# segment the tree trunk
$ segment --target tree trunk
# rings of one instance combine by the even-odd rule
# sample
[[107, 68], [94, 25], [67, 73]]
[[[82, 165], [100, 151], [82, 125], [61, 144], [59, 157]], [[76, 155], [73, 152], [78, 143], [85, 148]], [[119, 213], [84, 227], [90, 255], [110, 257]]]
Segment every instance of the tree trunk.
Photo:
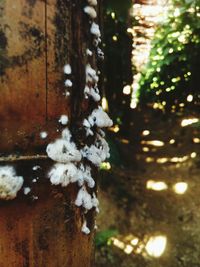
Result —
[[[83, 0], [1, 0], [0, 5], [0, 150], [0, 167], [9, 165], [15, 167], [17, 174], [24, 177], [24, 187], [31, 187], [31, 192], [24, 196], [23, 187], [15, 200], [0, 200], [0, 227], [1, 231], [0, 244], [1, 253], [0, 260], [0, 267], [91, 267], [93, 260], [93, 234], [84, 235], [81, 231], [83, 221], [81, 209], [75, 207], [74, 203], [78, 188], [74, 183], [66, 188], [59, 186], [52, 186], [46, 175], [52, 165], [52, 161], [46, 157], [46, 146], [60, 135], [61, 127], [58, 123], [59, 118], [63, 113], [69, 116], [71, 124], [78, 121], [83, 114], [87, 113], [88, 105], [83, 98], [83, 91], [85, 84], [85, 68], [86, 60], [85, 51], [91, 41], [89, 33], [89, 20], [83, 9], [87, 2]], [[66, 99], [64, 82], [66, 78], [63, 72], [63, 68], [66, 63], [70, 64], [73, 70], [71, 78], [73, 85], [71, 96]], [[92, 210], [89, 214], [89, 226], [93, 227], [94, 221], [94, 214]], [[40, 137], [41, 132], [47, 132], [48, 136], [44, 139]], [[35, 170], [33, 166], [41, 166]]]

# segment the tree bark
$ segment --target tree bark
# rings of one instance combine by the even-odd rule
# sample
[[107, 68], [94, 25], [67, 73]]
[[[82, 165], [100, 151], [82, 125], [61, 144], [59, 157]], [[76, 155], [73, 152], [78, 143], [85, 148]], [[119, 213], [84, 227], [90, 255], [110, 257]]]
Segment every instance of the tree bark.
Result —
[[[69, 116], [71, 124], [78, 123], [80, 117], [87, 113], [88, 104], [83, 98], [83, 92], [85, 84], [85, 70], [86, 58], [85, 51], [91, 41], [88, 17], [84, 14], [83, 9], [87, 2], [83, 0], [1, 0], [0, 5], [0, 136], [0, 166], [10, 165], [15, 167], [17, 174], [24, 177], [24, 186], [31, 187], [31, 193], [25, 196], [22, 189], [18, 194], [17, 198], [11, 201], [0, 200], [0, 227], [1, 231], [0, 244], [1, 253], [0, 260], [0, 267], [88, 267], [93, 266], [93, 234], [87, 236], [81, 232], [82, 222], [82, 210], [74, 206], [74, 202], [78, 190], [77, 186], [73, 184], [66, 188], [51, 185], [46, 175], [52, 165], [52, 161], [48, 159], [45, 152], [47, 144], [56, 139], [61, 134], [61, 127], [58, 123], [59, 118], [63, 113]], [[71, 79], [74, 84], [69, 98], [63, 97], [66, 89], [64, 85], [65, 77], [62, 69], [66, 63], [70, 64], [73, 70]], [[89, 214], [89, 226], [93, 227], [94, 221], [94, 214], [92, 210]], [[40, 134], [43, 130], [48, 133], [47, 139], [41, 139]], [[32, 170], [35, 165], [41, 166], [37, 171]]]

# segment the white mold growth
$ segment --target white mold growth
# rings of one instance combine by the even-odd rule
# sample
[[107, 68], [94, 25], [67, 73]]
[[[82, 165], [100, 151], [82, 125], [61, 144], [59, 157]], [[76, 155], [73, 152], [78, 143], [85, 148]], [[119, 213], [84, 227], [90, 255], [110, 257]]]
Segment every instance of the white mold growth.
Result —
[[87, 0], [88, 4], [92, 6], [96, 6], [97, 4], [97, 0]]
[[3, 166], [5, 167], [0, 167], [0, 199], [10, 200], [14, 199], [17, 195], [17, 193], [22, 187], [24, 180], [22, 176], [17, 176], [15, 170], [12, 166]]
[[90, 29], [91, 34], [95, 35], [97, 38], [101, 37], [101, 33], [100, 30], [99, 25], [94, 22], [93, 22]]
[[88, 118], [88, 120], [91, 126], [94, 126], [95, 125], [100, 128], [109, 127], [111, 127], [113, 124], [112, 120], [111, 120], [106, 112], [105, 113], [101, 107], [97, 108], [99, 109], [94, 109], [92, 113]]
[[92, 56], [93, 54], [93, 53], [89, 48], [88, 50], [87, 48], [86, 53], [88, 56]]
[[63, 125], [67, 125], [68, 121], [68, 116], [66, 115], [61, 115], [60, 120], [59, 118], [59, 123], [61, 123]]
[[64, 67], [64, 73], [68, 75], [70, 75], [72, 72], [71, 66], [68, 64], [67, 63]]
[[100, 101], [101, 97], [100, 96], [99, 89], [96, 87], [92, 88], [94, 87], [88, 88], [90, 87], [86, 86], [84, 92], [86, 96], [91, 96], [95, 102], [96, 102]]
[[[97, 167], [110, 156], [108, 143], [104, 140], [105, 135], [101, 128], [110, 127], [113, 125], [112, 121], [107, 114], [101, 107], [90, 103], [98, 108], [95, 108], [88, 117], [83, 119], [81, 130], [81, 135], [84, 128], [85, 137], [80, 137], [79, 143], [82, 148], [78, 149], [76, 145], [72, 140], [77, 140], [79, 136], [73, 136], [77, 138], [72, 139], [72, 135], [69, 129], [65, 128], [62, 132], [61, 137], [48, 145], [46, 150], [48, 155], [55, 163], [47, 175], [53, 185], [60, 185], [64, 187], [76, 182], [80, 188], [75, 201], [75, 205], [79, 207], [83, 207], [85, 212], [94, 208], [98, 213], [99, 209], [99, 202], [95, 193], [95, 181], [92, 176], [93, 167]], [[99, 72], [90, 65], [89, 58], [94, 54], [103, 60], [104, 56], [103, 51], [98, 46], [101, 41], [101, 34], [99, 25], [93, 21], [97, 17], [97, 13], [94, 7], [97, 5], [97, 0], [87, 0], [88, 5], [84, 8], [84, 12], [88, 15], [90, 27], [89, 30], [93, 38], [93, 44], [88, 45], [88, 47], [93, 47], [94, 52], [88, 48], [84, 54], [88, 62], [85, 67], [85, 83], [84, 94], [86, 99], [90, 97], [90, 102], [100, 102], [100, 93], [98, 87], [99, 78], [98, 76]], [[73, 86], [69, 76], [66, 76], [65, 86], [67, 87], [64, 95], [66, 96], [70, 94], [71, 87]], [[90, 230], [87, 226], [87, 222], [85, 219], [85, 215], [83, 214], [84, 219], [82, 227], [82, 232], [86, 234], [90, 234]], [[68, 117], [66, 115], [62, 115], [58, 121], [63, 125], [67, 125], [68, 121]], [[69, 75], [72, 73], [71, 65], [67, 64], [64, 67], [64, 74]], [[93, 138], [86, 138], [89, 136], [93, 136]], [[82, 144], [85, 139], [86, 143]]]
[[86, 119], [85, 118], [83, 122], [83, 126], [84, 126], [88, 128], [92, 127], [91, 126], [88, 120]]
[[38, 196], [32, 196], [32, 198], [34, 201], [39, 199]]
[[97, 48], [97, 53], [98, 57], [102, 60], [104, 60], [104, 52], [99, 48]]
[[58, 163], [53, 166], [48, 175], [52, 184], [57, 185], [61, 185], [64, 187], [71, 183], [77, 182], [79, 177], [77, 167], [72, 163], [64, 164]]
[[41, 140], [42, 139], [46, 139], [48, 135], [48, 133], [44, 131], [40, 133]]
[[42, 168], [38, 165], [35, 166], [31, 169], [34, 171], [36, 171]]
[[93, 204], [91, 195], [87, 192], [86, 188], [84, 186], [80, 188], [76, 199], [75, 201], [75, 205], [79, 207], [83, 207], [87, 210], [89, 210], [93, 208]]
[[99, 202], [95, 194], [93, 192], [93, 196], [90, 195], [87, 191], [85, 187], [83, 187], [85, 186], [81, 187], [79, 191], [76, 199], [75, 204], [76, 205], [80, 207], [84, 207], [87, 211], [93, 209], [91, 208], [95, 208], [98, 213], [99, 210], [98, 205], [99, 207]]
[[87, 235], [90, 234], [90, 230], [87, 226], [87, 224], [86, 220], [84, 220], [81, 231], [85, 234]]
[[72, 136], [70, 130], [66, 127], [62, 132], [62, 138], [70, 142], [72, 138]]
[[31, 191], [30, 187], [25, 187], [24, 190], [24, 195], [28, 195]]
[[73, 85], [72, 81], [69, 79], [68, 78], [65, 82], [65, 86], [68, 87], [72, 87]]
[[84, 118], [83, 125], [85, 128], [86, 132], [86, 136], [90, 136], [89, 135], [93, 136], [94, 134], [95, 133], [91, 130], [91, 126], [88, 120], [86, 118], [85, 120]]
[[67, 97], [70, 96], [70, 93], [67, 89], [63, 95]]
[[109, 148], [108, 144], [104, 138], [99, 135], [98, 135], [96, 140], [94, 144], [89, 147], [86, 145], [82, 150], [82, 156], [86, 158], [96, 166], [100, 166], [100, 164], [106, 160], [106, 159], [110, 157]]
[[78, 170], [78, 182], [79, 186], [83, 186], [85, 182], [86, 184], [87, 182], [88, 187], [90, 188], [94, 188], [95, 184], [95, 182], [91, 175], [91, 168], [89, 166], [85, 166], [82, 164], [81, 164]]
[[95, 19], [97, 16], [96, 10], [91, 6], [87, 6], [84, 8], [84, 12], [92, 19]]
[[98, 132], [100, 136], [104, 138], [105, 137], [105, 133], [102, 129], [98, 129]]
[[88, 96], [91, 96], [95, 102], [101, 101], [100, 100], [100, 95], [99, 90], [97, 86], [97, 84], [99, 80], [99, 78], [96, 72], [97, 71], [93, 69], [90, 64], [87, 64], [86, 67], [86, 85], [84, 91], [85, 97], [88, 98]]
[[97, 83], [99, 80], [99, 78], [97, 74], [95, 69], [92, 68], [90, 64], [87, 64], [86, 67], [86, 83]]
[[[79, 150], [77, 150], [75, 143], [67, 139], [57, 139], [54, 143], [50, 143], [47, 147], [46, 151], [48, 155], [48, 157], [57, 162], [62, 163], [68, 163], [72, 161], [77, 162], [79, 162], [81, 159], [81, 154]], [[64, 134], [64, 136], [66, 132], [65, 130]], [[69, 137], [67, 136], [66, 136], [67, 138]]]

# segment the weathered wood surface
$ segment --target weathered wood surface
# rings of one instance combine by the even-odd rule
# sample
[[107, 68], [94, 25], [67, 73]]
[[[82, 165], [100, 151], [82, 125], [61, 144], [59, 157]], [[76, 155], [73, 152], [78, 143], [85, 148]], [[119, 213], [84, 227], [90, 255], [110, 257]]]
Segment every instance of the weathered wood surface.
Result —
[[[82, 211], [76, 207], [73, 202], [76, 197], [77, 189], [74, 185], [64, 188], [52, 186], [47, 179], [42, 179], [49, 167], [49, 161], [38, 161], [42, 169], [37, 172], [30, 171], [34, 162], [18, 162], [16, 166], [18, 173], [25, 176], [29, 175], [29, 179], [26, 179], [26, 186], [29, 186], [33, 189], [31, 195], [25, 199], [22, 191], [15, 200], [6, 202], [0, 201], [0, 227], [1, 231], [0, 244], [0, 252], [1, 250], [0, 263], [0, 267], [86, 267], [93, 266], [93, 234], [89, 235], [85, 235], [81, 233], [82, 221]], [[89, 214], [91, 220], [88, 225], [92, 228], [93, 224], [92, 214]], [[40, 177], [37, 183], [32, 183], [32, 178]]]
[[[83, 0], [0, 0], [0, 166], [8, 164], [16, 167], [18, 175], [22, 175], [25, 180], [25, 185], [33, 188], [32, 192], [29, 197], [20, 192], [18, 198], [12, 201], [0, 201], [0, 227], [1, 231], [0, 244], [0, 267], [92, 267], [93, 254], [92, 235], [88, 236], [81, 234], [82, 218], [80, 209], [76, 208], [73, 203], [77, 192], [77, 187], [73, 185], [66, 189], [51, 186], [46, 174], [52, 165], [51, 161], [47, 159], [35, 160], [30, 160], [31, 157], [44, 157], [46, 145], [60, 135], [61, 127], [58, 123], [59, 115], [66, 114], [75, 118], [83, 113], [83, 108], [87, 110], [87, 106], [81, 99], [84, 87], [85, 53], [88, 40], [90, 42], [88, 17], [83, 13], [83, 8], [87, 1]], [[63, 66], [69, 62], [72, 66], [73, 93], [69, 99], [65, 98]], [[33, 172], [32, 167], [39, 164], [43, 169], [37, 174]], [[47, 131], [49, 136], [45, 139], [40, 138], [40, 131]], [[90, 226], [93, 227], [93, 211], [89, 216]], [[6, 157], [14, 154], [13, 161], [6, 161]], [[33, 184], [32, 180], [39, 176], [39, 182]], [[23, 158], [22, 161], [15, 161], [16, 157]], [[35, 196], [39, 198], [34, 200]]]

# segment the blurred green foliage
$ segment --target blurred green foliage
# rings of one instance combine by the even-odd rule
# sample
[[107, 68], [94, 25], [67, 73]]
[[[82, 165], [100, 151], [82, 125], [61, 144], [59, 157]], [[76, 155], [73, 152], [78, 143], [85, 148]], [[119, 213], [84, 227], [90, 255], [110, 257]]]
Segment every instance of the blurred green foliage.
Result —
[[174, 105], [178, 106], [179, 103], [185, 103], [188, 94], [193, 94], [195, 102], [199, 101], [200, 93], [199, 89], [200, 85], [200, 76], [199, 72], [200, 68], [200, 0], [171, 0], [171, 3], [167, 20], [157, 29], [152, 45], [149, 62], [146, 67], [143, 73], [140, 82], [139, 98], [142, 103], [146, 103], [150, 101], [164, 104], [163, 108], [167, 111], [171, 111], [171, 106]]
[[99, 247], [97, 248], [107, 245], [110, 238], [115, 236], [118, 235], [118, 231], [115, 229], [107, 229], [103, 231], [97, 233], [95, 237], [95, 243], [96, 247]]

